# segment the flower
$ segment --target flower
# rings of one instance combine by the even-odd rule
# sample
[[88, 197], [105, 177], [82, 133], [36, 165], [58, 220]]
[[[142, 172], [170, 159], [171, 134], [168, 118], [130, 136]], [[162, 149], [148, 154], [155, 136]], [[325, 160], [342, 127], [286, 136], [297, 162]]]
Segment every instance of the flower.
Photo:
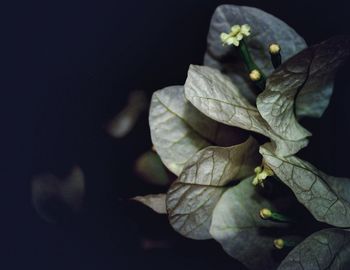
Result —
[[254, 173], [255, 171], [256, 175], [253, 180], [253, 185], [257, 185], [259, 184], [263, 186], [263, 181], [269, 176], [273, 176], [274, 174], [273, 172], [268, 166], [264, 165], [261, 167], [259, 166], [255, 168]]
[[[301, 220], [306, 223], [311, 218], [306, 212], [293, 216], [299, 205], [294, 203], [296, 198], [316, 220], [340, 228], [350, 228], [350, 197], [342, 191], [350, 189], [350, 181], [326, 175], [309, 163], [298, 158], [295, 154], [308, 145], [308, 137], [312, 135], [298, 123], [299, 116], [309, 116], [320, 117], [329, 103], [329, 96], [323, 97], [324, 88], [328, 90], [336, 68], [350, 53], [349, 49], [350, 38], [341, 36], [333, 38], [307, 49], [303, 39], [273, 16], [268, 17], [263, 12], [257, 17], [255, 9], [225, 5], [214, 15], [208, 37], [207, 64], [214, 68], [191, 65], [184, 86], [171, 86], [153, 93], [149, 117], [152, 141], [165, 165], [177, 175], [177, 180], [173, 182], [167, 193], [151, 197], [162, 199], [151, 202], [159, 204], [168, 215], [171, 226], [184, 236], [194, 239], [208, 239], [213, 238], [221, 244], [227, 253], [251, 269], [277, 269], [273, 247], [290, 251], [305, 234], [302, 226], [293, 226]], [[241, 63], [232, 63], [237, 70], [229, 68], [226, 56], [228, 51], [222, 48], [218, 35], [226, 25], [232, 25], [244, 10], [253, 17], [244, 18], [254, 25], [255, 36], [251, 40], [253, 52], [251, 56], [244, 37], [250, 35], [250, 27], [246, 25], [234, 25], [228, 33], [220, 33], [222, 45], [237, 45], [251, 79], [262, 92], [250, 101], [243, 95], [250, 86], [241, 82], [242, 78], [237, 79], [237, 74], [242, 74]], [[222, 124], [258, 133], [266, 137], [262, 146], [252, 137], [240, 144], [225, 143], [223, 147], [215, 140], [220, 137], [216, 131], [224, 130], [223, 135], [229, 135], [231, 127], [217, 129]], [[300, 267], [300, 256], [306, 248], [319, 253], [327, 252], [327, 245], [315, 245], [317, 237], [296, 248], [296, 252], [291, 252], [285, 264]], [[339, 242], [327, 232], [320, 232], [320, 236], [332, 245], [344, 242], [345, 233], [340, 229], [332, 228], [339, 237]], [[251, 185], [254, 167], [255, 177], [252, 184], [262, 187], [269, 176], [275, 178], [264, 191]], [[281, 47], [286, 59], [292, 56], [291, 60], [281, 63]], [[312, 257], [306, 259], [308, 265], [319, 263]], [[310, 63], [317, 68], [317, 72], [310, 72]], [[294, 194], [286, 192], [281, 183], [286, 185]], [[268, 43], [269, 53], [261, 53]], [[329, 256], [326, 266], [337, 256]], [[272, 65], [265, 65], [266, 61], [270, 58]], [[219, 70], [225, 71], [231, 77], [223, 75]], [[283, 232], [284, 238], [274, 238]], [[258, 64], [264, 64], [263, 70], [255, 62], [256, 58]], [[271, 44], [272, 39], [281, 43]], [[266, 23], [258, 23], [263, 17]], [[305, 83], [304, 77], [313, 83]], [[301, 72], [289, 72], [295, 69]], [[300, 104], [296, 101], [304, 98]], [[233, 181], [240, 182], [232, 186]]]
[[241, 40], [242, 40], [244, 36], [249, 36], [250, 34], [250, 27], [248, 24], [245, 24], [241, 25], [235, 25], [231, 27], [231, 32], [229, 33], [221, 33], [220, 37], [223, 44], [224, 45], [233, 45], [237, 47], [239, 46], [240, 39]]

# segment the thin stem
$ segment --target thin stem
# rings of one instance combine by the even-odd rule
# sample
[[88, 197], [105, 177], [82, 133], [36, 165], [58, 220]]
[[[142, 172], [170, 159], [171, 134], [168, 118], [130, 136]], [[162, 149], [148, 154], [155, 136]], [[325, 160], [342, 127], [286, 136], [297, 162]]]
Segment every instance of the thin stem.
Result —
[[260, 80], [254, 82], [259, 88], [261, 90], [265, 89], [266, 77], [259, 67], [256, 64], [251, 56], [250, 52], [246, 43], [244, 39], [241, 39], [238, 48], [241, 56], [249, 73], [253, 71], [254, 70], [256, 70], [260, 72], [261, 76]]
[[272, 212], [271, 219], [275, 221], [285, 222], [292, 223], [295, 221], [293, 219], [282, 214], [277, 212]]
[[282, 57], [281, 59], [281, 54], [279, 53], [275, 54], [271, 54], [271, 61], [273, 65], [273, 66], [275, 69], [279, 67], [281, 65]]

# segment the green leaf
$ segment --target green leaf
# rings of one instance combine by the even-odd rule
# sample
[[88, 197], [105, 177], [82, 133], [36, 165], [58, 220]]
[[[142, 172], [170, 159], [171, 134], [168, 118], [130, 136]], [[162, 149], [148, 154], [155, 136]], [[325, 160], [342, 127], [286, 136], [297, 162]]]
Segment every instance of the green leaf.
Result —
[[149, 207], [156, 212], [160, 214], [165, 214], [167, 213], [166, 208], [166, 194], [148, 194], [150, 195], [142, 196], [137, 196], [131, 199], [140, 202]]
[[206, 239], [211, 238], [209, 230], [212, 212], [218, 200], [227, 187], [226, 186], [230, 181], [242, 179], [249, 175], [254, 174], [254, 169], [259, 163], [259, 156], [257, 152], [258, 145], [256, 141], [251, 137], [244, 143], [230, 147], [219, 147], [211, 146], [204, 149], [199, 152], [188, 161], [183, 171], [176, 182], [174, 182], [167, 194], [167, 208], [170, 222], [174, 229], [184, 236], [195, 239]]
[[265, 91], [260, 94], [257, 99], [257, 108], [262, 116], [276, 133], [283, 138], [290, 140], [302, 140], [312, 134], [301, 126], [296, 119], [295, 110], [299, 116], [304, 115], [320, 117], [328, 105], [332, 89], [332, 84], [336, 69], [346, 58], [349, 53], [350, 39], [342, 37], [335, 37], [305, 50], [293, 57], [283, 64], [268, 78]]
[[152, 141], [156, 150], [166, 167], [176, 175], [180, 174], [185, 163], [196, 153], [200, 150], [210, 145], [215, 145], [226, 146], [242, 142], [242, 133], [240, 130], [222, 125], [208, 118], [202, 114], [187, 101], [184, 95], [183, 86], [171, 86], [155, 92], [152, 98], [149, 118]]
[[350, 231], [334, 228], [330, 229], [325, 229], [312, 234], [308, 237], [288, 254], [279, 267], [278, 270], [296, 270], [317, 269], [321, 270], [332, 269], [350, 269]]
[[191, 65], [188, 72], [188, 76], [185, 85], [185, 93], [186, 97], [196, 108], [209, 117], [219, 122], [229, 125], [256, 132], [268, 137], [276, 143], [276, 151], [281, 155], [292, 155], [308, 144], [306, 139], [294, 141], [284, 139], [275, 133], [261, 116], [257, 108], [251, 105], [240, 93], [235, 85], [231, 82], [229, 78], [218, 71], [209, 67]]
[[290, 27], [285, 23], [272, 15], [256, 8], [250, 7], [231, 5], [220, 5], [215, 11], [212, 17], [209, 31], [207, 39], [208, 47], [204, 60], [204, 64], [219, 69], [230, 77], [235, 84], [242, 90], [242, 94], [252, 100], [254, 90], [253, 89], [254, 85], [249, 80], [248, 75], [244, 68], [244, 64], [242, 60], [239, 56], [237, 50], [229, 46], [223, 46], [220, 37], [221, 32], [229, 32], [232, 26], [238, 24], [249, 24], [252, 29], [252, 34], [248, 37], [247, 42], [254, 60], [266, 75], [271, 74], [273, 70], [268, 49], [269, 44], [277, 42], [282, 48], [281, 52], [283, 60], [289, 58], [306, 47], [305, 41]]
[[61, 179], [52, 174], [42, 174], [34, 177], [31, 184], [32, 202], [35, 209], [41, 218], [48, 222], [57, 222], [72, 214], [79, 212], [83, 205], [83, 201], [85, 192], [85, 179], [82, 170], [78, 167], [74, 167], [69, 175]]
[[252, 179], [251, 177], [244, 180], [236, 186], [229, 188], [222, 196], [218, 202], [214, 210], [210, 230], [210, 235], [221, 244], [223, 248], [229, 255], [243, 263], [248, 269], [276, 269], [278, 262], [273, 256], [274, 249], [273, 245], [273, 241], [278, 235], [278, 229], [284, 228], [287, 225], [283, 224], [261, 219], [258, 212], [263, 208], [273, 209], [272, 205], [258, 193], [256, 188], [252, 184]]
[[294, 193], [299, 202], [303, 204], [318, 221], [327, 223], [334, 226], [341, 227], [350, 227], [350, 179], [346, 178], [339, 178], [327, 175], [319, 170], [309, 163], [294, 156], [281, 158], [274, 153], [270, 144], [266, 144], [260, 147], [260, 153], [263, 155], [264, 161], [274, 172], [278, 178], [288, 186]]
[[168, 186], [171, 182], [170, 178], [158, 154], [153, 151], [148, 151], [140, 156], [136, 161], [135, 165], [135, 169], [136, 173], [142, 177], [145, 181], [151, 184], [162, 186]]

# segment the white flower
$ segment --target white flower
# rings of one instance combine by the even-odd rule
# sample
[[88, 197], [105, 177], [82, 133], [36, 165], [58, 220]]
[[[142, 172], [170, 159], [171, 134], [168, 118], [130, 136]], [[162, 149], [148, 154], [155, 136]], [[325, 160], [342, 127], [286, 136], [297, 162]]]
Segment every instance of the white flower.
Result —
[[220, 37], [223, 44], [224, 45], [230, 45], [239, 46], [239, 41], [243, 39], [244, 36], [249, 36], [250, 34], [250, 27], [248, 24], [245, 24], [241, 25], [235, 25], [231, 27], [231, 32], [229, 33], [221, 33]]
[[261, 166], [256, 167], [254, 171], [256, 175], [253, 180], [253, 185], [258, 185], [259, 183], [262, 187], [263, 186], [263, 182], [267, 177], [272, 176], [274, 175], [273, 171], [265, 164], [264, 164]]

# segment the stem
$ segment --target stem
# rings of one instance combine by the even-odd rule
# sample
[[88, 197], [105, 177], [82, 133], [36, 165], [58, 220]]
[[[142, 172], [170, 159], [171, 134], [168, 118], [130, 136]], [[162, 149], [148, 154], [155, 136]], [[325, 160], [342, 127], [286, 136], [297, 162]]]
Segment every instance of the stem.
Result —
[[252, 58], [249, 50], [244, 39], [241, 39], [238, 48], [241, 56], [249, 73], [254, 70], [258, 70], [259, 71], [261, 75], [261, 79], [260, 80], [255, 82], [255, 83], [261, 91], [262, 90], [265, 88], [266, 78], [266, 77], [264, 74], [256, 64]]
[[276, 212], [272, 212], [272, 214], [271, 219], [275, 221], [286, 222], [291, 223], [289, 222], [293, 223], [294, 221], [294, 220], [282, 214]]
[[273, 65], [273, 66], [275, 69], [279, 67], [281, 65], [282, 57], [281, 59], [281, 54], [279, 53], [277, 54], [271, 54], [271, 61]]
[[293, 248], [298, 245], [298, 243], [294, 241], [284, 240], [284, 246], [287, 247]]

